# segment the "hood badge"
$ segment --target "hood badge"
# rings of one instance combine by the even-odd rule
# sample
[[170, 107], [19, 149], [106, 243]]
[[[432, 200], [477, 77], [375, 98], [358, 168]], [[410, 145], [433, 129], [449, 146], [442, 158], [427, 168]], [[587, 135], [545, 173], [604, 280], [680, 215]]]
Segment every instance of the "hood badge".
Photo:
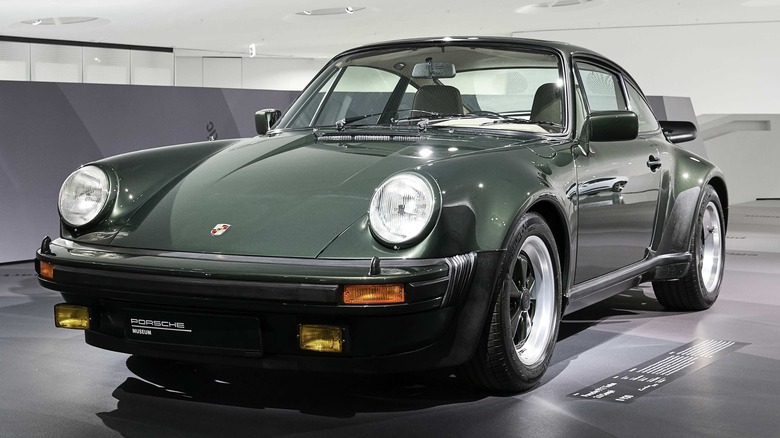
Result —
[[212, 236], [216, 237], [220, 236], [226, 232], [231, 226], [230, 224], [217, 224], [213, 229], [212, 227], [211, 234]]

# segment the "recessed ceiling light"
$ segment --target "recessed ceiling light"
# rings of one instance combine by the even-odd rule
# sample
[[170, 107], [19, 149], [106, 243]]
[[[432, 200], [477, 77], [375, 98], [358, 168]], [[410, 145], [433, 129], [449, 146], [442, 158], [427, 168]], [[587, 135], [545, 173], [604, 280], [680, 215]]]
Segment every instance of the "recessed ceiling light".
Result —
[[517, 13], [531, 13], [535, 12], [559, 10], [562, 8], [568, 8], [590, 6], [594, 6], [603, 2], [605, 0], [550, 0], [524, 6], [516, 10]]
[[52, 17], [48, 18], [44, 18], [20, 21], [23, 24], [35, 26], [48, 26], [71, 25], [85, 23], [94, 21], [99, 19], [96, 17]]
[[328, 8], [308, 10], [301, 11], [296, 13], [296, 15], [313, 16], [338, 15], [339, 14], [353, 14], [367, 8], [361, 7], [348, 6], [341, 8]]
[[576, 6], [591, 2], [594, 0], [557, 0], [553, 1], [538, 3], [531, 6], [540, 7], [545, 7], [552, 8], [561, 7]]

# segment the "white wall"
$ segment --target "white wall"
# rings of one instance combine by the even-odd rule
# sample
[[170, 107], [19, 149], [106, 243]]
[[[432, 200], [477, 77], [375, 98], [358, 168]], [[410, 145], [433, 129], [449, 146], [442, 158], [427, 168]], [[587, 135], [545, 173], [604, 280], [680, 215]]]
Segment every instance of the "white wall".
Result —
[[242, 88], [242, 75], [241, 66], [242, 62], [241, 58], [217, 58], [205, 57], [203, 60], [203, 87], [230, 88]]
[[165, 52], [94, 47], [86, 47], [78, 45], [48, 44], [0, 41], [0, 81], [10, 80], [43, 82], [121, 84], [170, 86], [174, 84], [174, 56], [172, 52]]
[[130, 84], [130, 52], [127, 50], [105, 48], [83, 47], [83, 62], [84, 70], [83, 83], [124, 84]]
[[203, 62], [201, 57], [175, 57], [175, 86], [198, 87], [203, 87]]
[[30, 81], [30, 44], [26, 43], [0, 41], [0, 80]]
[[713, 113], [720, 114], [747, 113], [780, 113], [780, 88], [777, 84], [780, 64], [776, 43], [780, 35], [780, 22], [764, 23], [696, 25], [567, 30], [532, 32], [518, 32], [513, 36], [564, 41], [594, 50], [617, 62], [632, 74], [647, 95], [690, 96], [697, 114]]
[[176, 56], [176, 86], [184, 86], [257, 89], [288, 91], [301, 91], [328, 60], [324, 59], [282, 58], [260, 58]]
[[244, 88], [275, 90], [296, 91], [301, 91], [326, 63], [327, 59], [261, 58], [243, 58], [243, 83]]
[[0, 41], [0, 81], [28, 81], [147, 85], [258, 89], [284, 91], [301, 91], [328, 60], [324, 59], [292, 58], [252, 58], [227, 56], [219, 57], [141, 50], [131, 50], [120, 48], [88, 47], [81, 46], [76, 43], [69, 45]]
[[31, 64], [31, 77], [32, 81], [54, 82], [82, 82], [82, 47], [39, 44], [31, 44], [31, 50], [30, 54]]
[[726, 177], [731, 204], [752, 201], [758, 198], [780, 198], [780, 174], [777, 170], [780, 159], [780, 114], [722, 114], [720, 115], [702, 115], [698, 116], [700, 137], [704, 140], [708, 158], [719, 166]]

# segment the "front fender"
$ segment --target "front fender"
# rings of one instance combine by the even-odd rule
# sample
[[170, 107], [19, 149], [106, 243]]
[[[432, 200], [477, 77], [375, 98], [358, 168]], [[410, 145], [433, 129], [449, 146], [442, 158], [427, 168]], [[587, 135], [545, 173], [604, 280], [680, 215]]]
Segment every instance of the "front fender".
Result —
[[160, 192], [164, 192], [205, 159], [217, 152], [237, 142], [237, 140], [221, 140], [163, 147], [148, 149], [115, 156], [92, 163], [107, 172], [112, 183], [112, 203], [106, 217], [96, 225], [83, 229], [75, 229], [61, 224], [61, 237], [71, 240], [108, 245], [133, 214]]
[[334, 240], [318, 257], [325, 258], [432, 258], [445, 257], [477, 251], [489, 251], [503, 249], [509, 231], [518, 217], [538, 202], [556, 203], [562, 211], [572, 210], [571, 206], [567, 207], [566, 189], [574, 182], [573, 164], [570, 154], [558, 154], [553, 158], [543, 158], [527, 148], [507, 148], [465, 155], [424, 165], [414, 170], [426, 174], [436, 181], [441, 190], [442, 202], [440, 217], [429, 235], [414, 247], [396, 250], [382, 246], [371, 236], [366, 215], [357, 221]]

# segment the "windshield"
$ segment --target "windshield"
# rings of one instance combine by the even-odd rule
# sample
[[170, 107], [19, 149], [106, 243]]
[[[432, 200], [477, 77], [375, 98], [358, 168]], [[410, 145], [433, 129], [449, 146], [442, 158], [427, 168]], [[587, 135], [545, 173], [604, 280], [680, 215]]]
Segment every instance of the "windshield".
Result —
[[563, 82], [559, 57], [550, 53], [454, 45], [425, 47], [401, 48], [379, 50], [337, 59], [313, 81], [278, 124], [278, 128], [346, 127], [415, 124], [422, 120], [429, 126], [509, 130], [540, 133], [563, 132], [565, 123], [562, 99]]

